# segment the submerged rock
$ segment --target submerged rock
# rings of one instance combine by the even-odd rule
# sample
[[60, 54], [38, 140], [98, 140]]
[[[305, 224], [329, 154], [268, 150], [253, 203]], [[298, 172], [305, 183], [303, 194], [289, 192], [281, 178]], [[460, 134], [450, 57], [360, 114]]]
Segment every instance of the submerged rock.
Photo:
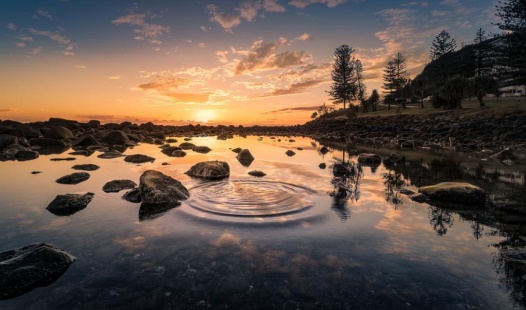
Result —
[[146, 155], [140, 154], [135, 154], [133, 155], [129, 155], [124, 158], [124, 161], [132, 163], [137, 163], [154, 162], [155, 160], [155, 158]]
[[244, 166], [249, 167], [254, 160], [254, 158], [248, 149], [244, 149], [240, 151], [236, 157], [240, 163]]
[[189, 198], [190, 195], [187, 189], [177, 180], [160, 172], [152, 170], [147, 170], [141, 175], [139, 187], [141, 199], [142, 202], [147, 203], [172, 203]]
[[64, 251], [51, 245], [45, 243], [29, 245], [21, 248], [0, 253], [0, 300], [11, 299], [26, 293], [38, 287], [43, 287], [48, 286], [55, 282], [68, 268], [77, 258]]
[[231, 150], [236, 153], [240, 153], [242, 150], [242, 149], [238, 147]]
[[77, 159], [73, 157], [67, 157], [65, 158], [51, 158], [50, 161], [73, 161]]
[[408, 195], [410, 199], [414, 201], [419, 203], [423, 203], [426, 202], [427, 198], [424, 194], [420, 193], [416, 193]]
[[130, 202], [135, 203], [140, 203], [141, 201], [140, 191], [138, 187], [137, 187], [125, 193], [122, 197], [124, 199]]
[[19, 161], [33, 160], [39, 158], [39, 153], [35, 151], [22, 150], [20, 151], [19, 151], [14, 154], [14, 158]]
[[319, 152], [324, 155], [329, 152], [329, 149], [326, 147], [324, 146], [320, 148]]
[[94, 196], [94, 193], [87, 193], [83, 195], [77, 194], [73, 194], [57, 195], [53, 201], [48, 205], [46, 209], [50, 212], [56, 215], [61, 216], [68, 216], [86, 208], [91, 201]]
[[381, 162], [381, 158], [379, 155], [368, 153], [363, 153], [358, 156], [358, 162], [362, 164], [369, 165], [379, 165]]
[[136, 188], [137, 184], [131, 180], [128, 180], [123, 179], [119, 180], [113, 180], [106, 183], [103, 187], [103, 191], [107, 193], [112, 192], [118, 192], [124, 189], [131, 189]]
[[318, 167], [321, 169], [326, 169], [326, 163], [320, 163]]
[[76, 165], [72, 166], [72, 169], [77, 170], [90, 171], [94, 171], [99, 169], [100, 168], [98, 165], [92, 164], [78, 164], [80, 165]]
[[205, 154], [210, 152], [212, 150], [209, 147], [205, 146], [197, 146], [192, 149], [195, 152]]
[[254, 170], [247, 173], [249, 174], [249, 175], [257, 177], [261, 177], [266, 176], [266, 173], [263, 172], [258, 170]]
[[286, 153], [287, 156], [291, 157], [295, 155], [296, 153], [295, 152], [291, 150], [287, 150]]
[[230, 173], [230, 169], [228, 163], [221, 161], [208, 161], [204, 162], [201, 162], [194, 165], [185, 173], [190, 176], [200, 178], [217, 180], [229, 177]]
[[151, 220], [159, 217], [163, 215], [168, 211], [176, 207], [180, 206], [180, 202], [162, 203], [146, 203], [142, 202], [139, 211], [139, 220], [142, 221], [147, 220]]
[[64, 176], [56, 180], [57, 183], [64, 184], [77, 184], [82, 182], [85, 181], [90, 178], [89, 174], [85, 172], [77, 172], [69, 175]]
[[483, 189], [472, 184], [460, 182], [443, 182], [438, 184], [419, 188], [418, 192], [424, 194], [429, 199], [431, 203], [436, 202], [441, 202], [452, 203], [457, 206], [459, 205], [467, 207], [478, 208], [485, 206], [486, 194]]
[[125, 156], [120, 152], [115, 150], [106, 152], [103, 153], [98, 155], [97, 157], [103, 159], [111, 159]]
[[173, 155], [175, 151], [180, 151], [181, 149], [180, 147], [172, 146], [165, 146], [167, 147], [163, 147], [161, 151], [163, 153], [166, 155], [171, 156], [175, 156]]
[[172, 155], [174, 157], [182, 157], [186, 156], [186, 152], [185, 152], [182, 150], [177, 150], [173, 152]]
[[192, 143], [186, 142], [184, 142], [180, 144], [179, 147], [184, 150], [190, 150], [194, 148], [196, 146]]

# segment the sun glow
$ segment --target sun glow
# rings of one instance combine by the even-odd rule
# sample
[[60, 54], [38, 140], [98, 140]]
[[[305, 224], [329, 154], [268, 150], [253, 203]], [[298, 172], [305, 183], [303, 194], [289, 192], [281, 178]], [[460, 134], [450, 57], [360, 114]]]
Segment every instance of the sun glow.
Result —
[[216, 117], [216, 115], [214, 111], [210, 110], [198, 110], [195, 115], [196, 121], [204, 123], [208, 123], [208, 122]]

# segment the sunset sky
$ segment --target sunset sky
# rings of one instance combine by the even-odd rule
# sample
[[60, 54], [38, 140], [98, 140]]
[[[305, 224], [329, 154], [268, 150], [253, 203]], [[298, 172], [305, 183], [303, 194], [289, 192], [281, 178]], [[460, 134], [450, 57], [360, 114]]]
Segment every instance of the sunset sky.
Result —
[[147, 0], [134, 2], [122, 0], [5, 0], [0, 2], [0, 120], [11, 119], [27, 122], [59, 117], [83, 121], [97, 119], [103, 122], [153, 122], [174, 125], [202, 122], [210, 124], [276, 125], [299, 124], [309, 120], [313, 111], [324, 102], [331, 104], [326, 93], [330, 86], [330, 72], [334, 49], [344, 43], [356, 49], [356, 56], [363, 64], [368, 92], [381, 86], [381, 70], [395, 53], [400, 52], [407, 58], [411, 76], [415, 76], [429, 60], [429, 52], [432, 40], [442, 29], [449, 31], [459, 47], [472, 42], [478, 28], [482, 27], [489, 33], [499, 31], [491, 24], [495, 22], [495, 0], [446, 0], [442, 1], [354, 0], [194, 0]]

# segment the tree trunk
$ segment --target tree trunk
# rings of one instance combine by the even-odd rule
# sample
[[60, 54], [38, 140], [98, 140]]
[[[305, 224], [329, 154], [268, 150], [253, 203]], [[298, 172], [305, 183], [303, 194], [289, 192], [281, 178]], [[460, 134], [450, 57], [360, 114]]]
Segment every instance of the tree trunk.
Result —
[[480, 105], [478, 106], [481, 108], [486, 106], [483, 100], [483, 97], [479, 95], [477, 95], [477, 100], [478, 100]]

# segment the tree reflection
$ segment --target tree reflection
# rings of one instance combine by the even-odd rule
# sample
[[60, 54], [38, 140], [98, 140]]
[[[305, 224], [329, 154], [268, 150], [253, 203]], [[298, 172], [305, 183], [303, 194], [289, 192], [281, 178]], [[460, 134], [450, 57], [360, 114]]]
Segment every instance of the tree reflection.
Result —
[[344, 150], [342, 160], [335, 163], [332, 168], [333, 177], [330, 182], [333, 186], [333, 191], [328, 194], [333, 198], [332, 210], [333, 210], [337, 213], [342, 221], [346, 221], [350, 216], [350, 210], [347, 205], [349, 201], [357, 201], [360, 197], [359, 184], [360, 178], [362, 178], [364, 174], [362, 165], [345, 159], [346, 152]]
[[400, 193], [398, 190], [404, 187], [407, 183], [401, 172], [394, 170], [390, 170], [383, 175], [385, 188], [386, 201], [394, 205], [395, 209], [398, 209], [399, 205], [403, 203], [400, 197]]
[[454, 220], [451, 212], [440, 208], [439, 207], [429, 206], [428, 213], [429, 220], [431, 225], [433, 226], [433, 230], [435, 230], [440, 237], [446, 234], [448, 229], [452, 227]]

